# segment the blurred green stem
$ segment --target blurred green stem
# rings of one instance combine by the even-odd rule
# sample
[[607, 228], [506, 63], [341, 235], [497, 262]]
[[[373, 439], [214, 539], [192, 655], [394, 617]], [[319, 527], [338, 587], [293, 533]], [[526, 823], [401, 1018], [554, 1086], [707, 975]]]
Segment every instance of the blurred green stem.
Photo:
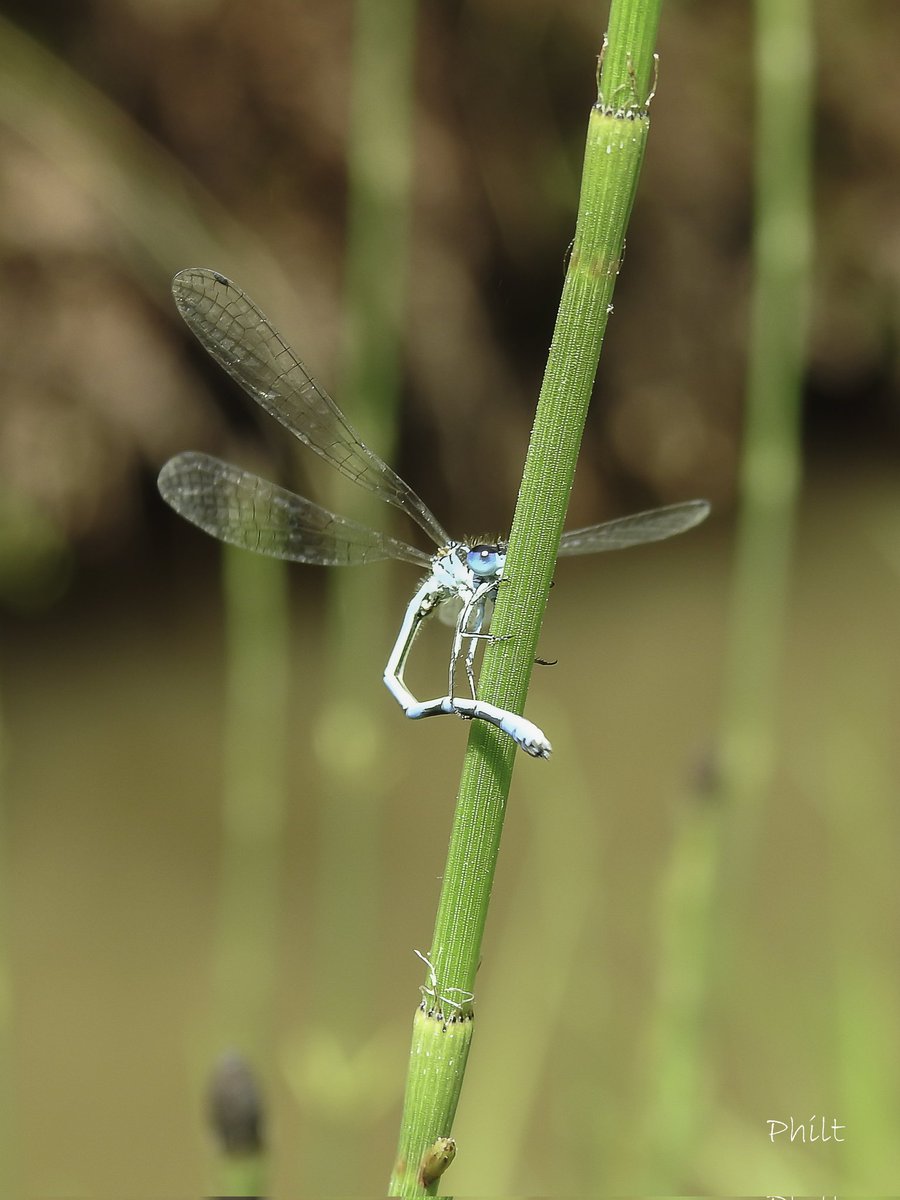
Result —
[[745, 883], [758, 846], [758, 822], [773, 776], [780, 711], [780, 678], [797, 498], [801, 482], [800, 415], [809, 318], [813, 245], [811, 189], [812, 119], [814, 49], [812, 0], [756, 0], [756, 97], [754, 271], [744, 444], [740, 478], [741, 505], [737, 532], [722, 724], [721, 789], [727, 812], [724, 875], [732, 889]]
[[[586, 417], [649, 128], [647, 105], [661, 0], [614, 0], [610, 12], [608, 48], [602, 65], [599, 100], [590, 113], [576, 231], [513, 522], [505, 574], [509, 580], [499, 593], [491, 632], [514, 635], [488, 646], [479, 688], [480, 698], [520, 713], [524, 705]], [[427, 1002], [416, 1014], [405, 1103], [391, 1193], [409, 1196], [433, 1193], [420, 1180], [422, 1154], [439, 1138], [450, 1135], [474, 1023], [473, 993], [514, 758], [518, 751], [508, 737], [481, 722], [472, 722], [426, 977]], [[510, 1021], [525, 1016], [520, 1036], [534, 1036], [521, 995], [510, 980]], [[531, 770], [549, 769], [532, 763]]]
[[[390, 711], [376, 691], [388, 645], [390, 571], [379, 567], [330, 572], [326, 653], [323, 657], [323, 702], [317, 715], [314, 739], [324, 801], [320, 814], [314, 906], [314, 974], [329, 983], [314, 1022], [306, 1031], [304, 1065], [297, 1079], [310, 1113], [330, 1116], [316, 1124], [316, 1137], [327, 1140], [325, 1153], [352, 1174], [350, 1159], [358, 1142], [347, 1138], [347, 1118], [371, 1112], [373, 1089], [382, 1092], [383, 1078], [359, 1069], [346, 1072], [355, 1084], [336, 1101], [329, 1088], [330, 1109], [321, 1101], [327, 1086], [314, 1065], [320, 1037], [338, 1045], [347, 1062], [364, 1060], [366, 1039], [378, 1040], [372, 1023], [359, 1023], [360, 980], [371, 980], [381, 959], [379, 880], [384, 874], [381, 828], [384, 795], [391, 783], [380, 714]], [[351, 110], [347, 158], [349, 181], [344, 305], [346, 314], [338, 395], [366, 441], [390, 462], [394, 453], [407, 305], [416, 4], [411, 0], [355, 0]], [[327, 505], [374, 526], [389, 519], [383, 504], [333, 472], [328, 482]]]
[[[226, 610], [226, 696], [223, 779], [223, 837], [218, 921], [214, 941], [214, 1043], [206, 1067], [225, 1050], [236, 1048], [259, 1070], [274, 1059], [271, 1031], [273, 1022], [276, 949], [283, 865], [283, 835], [287, 804], [286, 768], [289, 697], [289, 639], [286, 565], [227, 547], [223, 549], [223, 581]], [[245, 1161], [242, 1172], [251, 1194], [264, 1192], [264, 1165], [260, 1159], [254, 1172]], [[234, 1188], [234, 1165], [223, 1159], [221, 1182]]]
[[[348, 152], [349, 181], [343, 364], [339, 394], [369, 443], [390, 462], [393, 454], [400, 373], [400, 348], [406, 308], [411, 137], [411, 85], [415, 16], [413, 0], [384, 5], [375, 0], [356, 0], [355, 13], [350, 141]], [[329, 572], [330, 605], [327, 638], [325, 702], [317, 722], [316, 741], [326, 803], [321, 814], [317, 910], [321, 913], [316, 964], [329, 980], [328, 1022], [350, 1027], [357, 1000], [359, 978], [370, 974], [377, 937], [375, 893], [380, 870], [377, 852], [380, 790], [384, 787], [383, 751], [371, 693], [359, 694], [360, 665], [372, 660], [368, 678], [380, 676], [389, 602], [387, 570], [350, 570]], [[383, 504], [332, 472], [327, 503], [338, 511], [350, 509], [359, 520], [376, 525], [387, 519]], [[342, 1014], [333, 1007], [345, 1002], [348, 1010]]]
[[755, 34], [756, 79], [754, 269], [745, 430], [722, 725], [722, 747], [717, 796], [700, 787], [683, 805], [670, 859], [658, 892], [659, 974], [654, 1007], [648, 1026], [642, 1190], [649, 1192], [677, 1191], [696, 1166], [700, 1131], [706, 1126], [710, 1091], [706, 1038], [713, 999], [712, 949], [717, 948], [716, 976], [724, 986], [734, 987], [733, 960], [722, 962], [722, 949], [736, 945], [733, 929], [726, 936], [721, 920], [734, 921], [734, 898], [746, 886], [757, 849], [757, 822], [772, 779], [779, 714], [778, 693], [796, 501], [800, 482], [799, 416], [808, 319], [812, 246], [810, 179], [813, 52], [811, 0], [757, 0]]

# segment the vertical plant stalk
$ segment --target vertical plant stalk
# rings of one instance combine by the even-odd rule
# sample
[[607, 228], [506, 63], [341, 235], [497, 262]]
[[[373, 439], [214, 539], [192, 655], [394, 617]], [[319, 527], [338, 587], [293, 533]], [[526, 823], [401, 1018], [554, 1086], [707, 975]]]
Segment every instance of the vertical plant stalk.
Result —
[[[488, 645], [478, 695], [492, 703], [521, 712], [524, 704], [612, 298], [649, 129], [648, 104], [654, 72], [653, 57], [661, 0], [613, 0], [596, 104], [589, 118], [576, 232], [536, 414], [511, 533], [505, 574], [492, 623], [492, 632], [508, 639]], [[409, 1072], [396, 1162], [390, 1184], [391, 1195], [414, 1196], [436, 1193], [437, 1182], [426, 1185], [422, 1177], [422, 1160], [436, 1140], [450, 1135], [473, 1031], [475, 981], [516, 747], [506, 736], [480, 722], [473, 722], [465, 757], [422, 1003], [415, 1017]], [[526, 1004], [509, 1004], [510, 1020], [522, 1020], [522, 1037], [529, 1036]], [[523, 992], [510, 981], [511, 1000]]]
[[[275, 1057], [270, 1034], [273, 1024], [277, 921], [283, 867], [282, 854], [287, 795], [286, 779], [289, 641], [287, 573], [283, 562], [259, 558], [227, 546], [222, 557], [226, 618], [226, 699], [224, 731], [223, 834], [218, 920], [214, 938], [213, 1037], [206, 1068], [226, 1050], [238, 1050], [257, 1068]], [[233, 1157], [224, 1154], [219, 1161], [220, 1182], [234, 1194], [261, 1194], [266, 1190], [263, 1148], [244, 1157], [237, 1175]]]
[[[718, 912], [734, 912], [721, 893], [740, 890], [756, 848], [756, 815], [772, 775], [779, 718], [777, 698], [795, 509], [800, 479], [799, 413], [807, 331], [812, 259], [811, 153], [812, 149], [813, 7], [810, 0], [757, 0], [755, 11], [755, 149], [754, 270], [744, 449], [740, 484], [741, 506], [736, 545], [722, 730], [723, 750], [717, 797], [697, 792], [684, 805], [669, 865], [662, 876], [657, 905], [660, 946], [657, 995], [649, 1026], [642, 1191], [676, 1191], [697, 1164], [698, 1140], [707, 1124], [712, 1085], [706, 1033], [709, 1013], [714, 1004], [711, 947], [735, 944], [733, 937], [715, 937]], [[725, 979], [731, 974], [720, 962], [715, 969]]]
[[723, 869], [732, 889], [741, 885], [756, 849], [760, 801], [772, 782], [779, 715], [778, 696], [797, 498], [801, 480], [800, 412], [809, 318], [813, 245], [811, 181], [813, 62], [813, 6], [810, 0], [757, 0], [755, 49], [756, 101], [754, 271], [744, 446], [740, 477], [741, 504], [733, 576], [722, 732], [721, 789], [728, 816]]
[[[391, 609], [390, 571], [378, 568], [328, 571], [328, 608], [322, 671], [324, 699], [315, 723], [314, 743], [324, 804], [319, 819], [313, 906], [318, 916], [313, 929], [312, 976], [327, 982], [300, 1041], [302, 1070], [293, 1073], [323, 1161], [340, 1161], [343, 1174], [350, 1177], [365, 1142], [346, 1138], [346, 1124], [319, 1066], [323, 1039], [338, 1047], [345, 1060], [359, 1063], [380, 1035], [371, 1023], [359, 1022], [359, 980], [374, 978], [382, 939], [380, 881], [385, 877], [382, 830], [385, 792], [391, 773], [385, 760], [384, 711], [357, 687], [363, 666], [371, 679], [380, 677]], [[344, 295], [345, 318], [338, 395], [368, 444], [390, 462], [394, 451], [407, 308], [416, 0], [355, 0], [348, 150], [348, 217]], [[376, 527], [385, 521], [385, 505], [335, 472], [329, 472], [327, 506]], [[341, 1092], [345, 1116], [369, 1112], [372, 1094], [383, 1087], [383, 1071], [356, 1069], [346, 1072], [354, 1084]], [[323, 1106], [319, 1089], [328, 1093], [331, 1103]]]
[[[368, 443], [390, 462], [394, 448], [400, 373], [400, 348], [406, 310], [412, 127], [412, 84], [415, 20], [415, 0], [355, 0], [351, 111], [348, 153], [348, 229], [345, 274], [345, 324], [339, 394]], [[314, 732], [323, 794], [329, 798], [321, 813], [315, 908], [326, 920], [317, 922], [315, 960], [318, 976], [331, 981], [323, 1017], [332, 1029], [354, 1030], [359, 978], [371, 975], [378, 940], [376, 892], [381, 871], [378, 852], [379, 780], [384, 779], [379, 719], [369, 699], [357, 695], [360, 666], [383, 643], [389, 605], [389, 572], [352, 570], [330, 571], [324, 704]], [[384, 521], [384, 504], [334, 472], [329, 471], [327, 505], [376, 526]]]

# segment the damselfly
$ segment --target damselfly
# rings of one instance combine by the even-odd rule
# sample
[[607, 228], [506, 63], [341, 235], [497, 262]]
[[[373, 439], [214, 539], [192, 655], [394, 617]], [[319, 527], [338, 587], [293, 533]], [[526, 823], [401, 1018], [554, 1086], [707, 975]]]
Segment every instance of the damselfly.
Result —
[[[509, 735], [523, 750], [536, 757], [548, 757], [552, 746], [542, 731], [525, 717], [476, 698], [474, 665], [478, 641], [492, 637], [487, 631], [506, 559], [507, 542], [454, 541], [415, 492], [377, 454], [365, 446], [340, 409], [316, 381], [255, 304], [232, 282], [210, 269], [194, 268], [180, 272], [173, 281], [173, 293], [179, 312], [205, 349], [267, 413], [348, 478], [408, 515], [439, 548], [431, 556], [402, 541], [331, 512], [248, 471], [200, 453], [180, 453], [164, 466], [158, 479], [160, 494], [179, 514], [219, 540], [276, 558], [322, 565], [348, 565], [395, 558], [427, 569], [427, 574], [410, 601], [384, 672], [384, 682], [407, 716], [414, 719], [443, 714], [486, 720]], [[579, 555], [658, 541], [688, 530], [706, 517], [710, 508], [705, 500], [693, 500], [562, 534], [559, 555]], [[408, 655], [424, 620], [439, 609], [452, 609], [454, 629], [446, 696], [419, 702], [403, 681]], [[465, 646], [464, 663], [470, 696], [455, 696], [455, 676]]]

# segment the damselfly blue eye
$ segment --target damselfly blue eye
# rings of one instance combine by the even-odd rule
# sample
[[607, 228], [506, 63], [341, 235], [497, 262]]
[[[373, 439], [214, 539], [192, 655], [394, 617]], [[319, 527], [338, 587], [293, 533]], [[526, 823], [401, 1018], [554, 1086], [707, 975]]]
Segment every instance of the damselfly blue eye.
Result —
[[500, 567], [500, 556], [496, 545], [480, 544], [472, 547], [467, 553], [467, 565], [474, 574], [482, 578], [486, 578], [497, 573]]

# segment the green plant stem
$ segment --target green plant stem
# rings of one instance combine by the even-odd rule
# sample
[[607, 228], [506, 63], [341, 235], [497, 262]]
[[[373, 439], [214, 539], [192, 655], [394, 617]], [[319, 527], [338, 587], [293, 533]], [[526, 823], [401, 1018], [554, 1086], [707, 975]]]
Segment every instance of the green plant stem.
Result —
[[741, 508], [737, 531], [722, 726], [721, 791], [728, 818], [722, 870], [731, 894], [744, 883], [758, 842], [757, 825], [763, 799], [772, 781], [779, 716], [778, 698], [796, 508], [801, 480], [800, 412], [810, 304], [813, 239], [811, 177], [813, 58], [813, 6], [810, 0], [756, 0], [756, 100], [754, 274], [744, 445], [740, 477]]
[[813, 10], [810, 0], [757, 0], [755, 31], [756, 78], [754, 272], [745, 433], [722, 725], [723, 749], [717, 796], [697, 794], [684, 806], [658, 896], [659, 972], [654, 1006], [649, 1019], [642, 1191], [673, 1192], [696, 1170], [702, 1131], [709, 1126], [712, 1083], [707, 1039], [716, 983], [735, 988], [734, 959], [724, 962], [721, 948], [742, 944], [719, 925], [734, 918], [733, 897], [744, 890], [757, 847], [756, 822], [774, 768], [780, 667], [787, 602], [794, 516], [800, 480], [799, 418], [812, 259], [812, 216], [810, 193]]
[[[214, 1044], [210, 1045], [205, 1068], [226, 1049], [238, 1048], [257, 1069], [272, 1061], [274, 1050], [271, 1039], [280, 884], [283, 876], [283, 832], [287, 806], [286, 766], [289, 702], [287, 573], [283, 562], [258, 558], [227, 546], [223, 551], [223, 587], [226, 605], [226, 656], [227, 668], [223, 782], [222, 853], [218, 918], [214, 941]], [[266, 1164], [260, 1154], [242, 1165], [250, 1180], [248, 1193], [235, 1193], [234, 1163], [224, 1154], [218, 1163], [219, 1183], [232, 1189], [229, 1194], [259, 1194]]]
[[[491, 632], [510, 638], [488, 645], [478, 694], [490, 702], [522, 712], [575, 470], [576, 463], [649, 128], [644, 81], [651, 79], [660, 2], [615, 0], [610, 9], [609, 44], [602, 66], [599, 101], [589, 118], [577, 225], [511, 531], [505, 585], [500, 589]], [[421, 1155], [437, 1138], [450, 1135], [474, 1022], [472, 997], [516, 748], [507, 737], [482, 723], [473, 722], [465, 758], [431, 950], [426, 1010], [417, 1014], [397, 1158], [390, 1186], [392, 1194], [409, 1196], [433, 1193], [420, 1180]], [[458, 1044], [451, 1055], [436, 1055], [434, 1044], [451, 1035]]]
[[282, 869], [283, 828], [286, 817], [287, 720], [290, 708], [288, 593], [285, 564], [227, 548], [223, 551], [227, 664], [221, 903], [221, 922], [216, 944], [216, 976], [221, 1039], [238, 1038], [238, 1047], [271, 1060], [270, 1036], [279, 886]]
[[[324, 803], [318, 818], [311, 977], [324, 982], [298, 1036], [291, 1081], [307, 1115], [308, 1135], [319, 1147], [321, 1161], [340, 1163], [341, 1178], [351, 1178], [365, 1141], [346, 1137], [347, 1123], [370, 1115], [384, 1088], [385, 1072], [375, 1062], [383, 1035], [374, 1022], [359, 1022], [359, 980], [375, 978], [380, 957], [382, 909], [380, 883], [387, 873], [383, 832], [384, 802], [392, 773], [387, 759], [384, 720], [396, 721], [385, 705], [373, 704], [371, 689], [359, 689], [359, 678], [379, 679], [393, 620], [388, 569], [329, 570], [322, 701], [316, 716], [313, 741]], [[347, 157], [348, 219], [344, 275], [344, 323], [337, 395], [368, 444], [390, 462], [394, 451], [407, 310], [416, 0], [354, 0], [351, 87]], [[332, 470], [324, 481], [326, 506], [377, 528], [386, 520], [385, 504]], [[332, 1045], [345, 1065], [346, 1086], [339, 1089], [321, 1066], [323, 1045]]]
[[[339, 395], [368, 443], [390, 462], [394, 449], [401, 363], [401, 339], [406, 315], [415, 12], [414, 0], [357, 0], [354, 7], [353, 80], [348, 158], [349, 187], [345, 285], [345, 327]], [[316, 724], [315, 744], [320, 765], [322, 793], [329, 798], [320, 819], [315, 908], [323, 916], [316, 926], [315, 962], [318, 976], [329, 981], [327, 1006], [320, 1018], [345, 1036], [361, 1036], [354, 1022], [358, 979], [372, 974], [379, 939], [377, 928], [381, 803], [387, 777], [379, 717], [369, 695], [359, 695], [360, 666], [371, 660], [373, 678], [379, 675], [389, 606], [389, 572], [351, 569], [330, 572], [327, 636], [326, 697]], [[375, 526], [384, 523], [384, 504], [335, 472], [329, 472], [327, 506]]]

